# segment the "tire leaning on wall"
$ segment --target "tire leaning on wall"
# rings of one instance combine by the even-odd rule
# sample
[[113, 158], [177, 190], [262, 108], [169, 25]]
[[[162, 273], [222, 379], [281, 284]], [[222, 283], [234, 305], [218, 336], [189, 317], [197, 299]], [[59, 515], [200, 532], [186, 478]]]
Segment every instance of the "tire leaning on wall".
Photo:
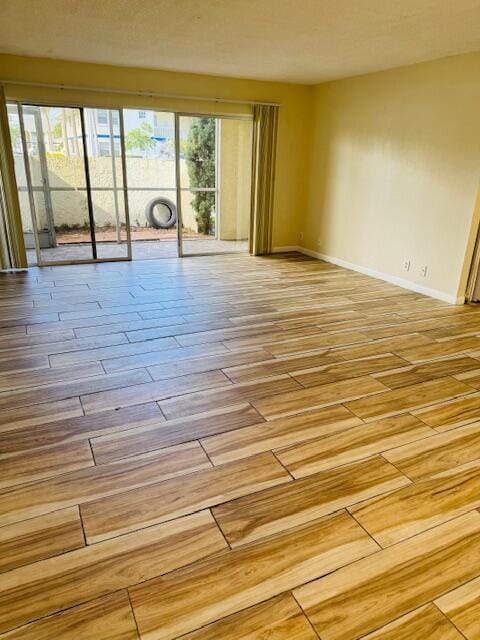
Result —
[[[167, 198], [158, 197], [151, 200], [147, 205], [145, 211], [146, 218], [150, 226], [156, 229], [169, 229], [175, 226], [177, 221], [177, 212], [175, 204]], [[155, 209], [160, 205], [164, 207], [169, 211], [169, 217], [164, 221], [157, 218], [155, 214]]]

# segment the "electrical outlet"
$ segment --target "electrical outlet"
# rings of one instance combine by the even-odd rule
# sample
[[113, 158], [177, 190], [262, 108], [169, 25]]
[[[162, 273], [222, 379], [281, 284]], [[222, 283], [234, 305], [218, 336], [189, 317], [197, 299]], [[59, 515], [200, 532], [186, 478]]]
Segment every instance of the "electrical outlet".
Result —
[[410, 260], [405, 260], [403, 264], [403, 266], [404, 270], [409, 271], [411, 265]]
[[299, 237], [300, 241], [303, 241], [304, 237], [304, 234], [302, 230], [299, 234]]
[[426, 277], [428, 269], [428, 265], [423, 265], [421, 268], [421, 274], [425, 277]]

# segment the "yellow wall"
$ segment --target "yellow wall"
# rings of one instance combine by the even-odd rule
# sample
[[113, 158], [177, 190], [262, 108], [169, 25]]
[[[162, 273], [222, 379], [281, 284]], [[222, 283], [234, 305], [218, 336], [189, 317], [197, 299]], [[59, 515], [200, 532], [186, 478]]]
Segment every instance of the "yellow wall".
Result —
[[[314, 92], [309, 202], [301, 228], [304, 246], [313, 251], [415, 283], [454, 298], [463, 293], [477, 217], [474, 213], [480, 172], [480, 53], [454, 57], [316, 86]], [[410, 272], [403, 268], [404, 260], [411, 260]], [[426, 278], [419, 272], [423, 265], [428, 265]]]
[[[142, 91], [203, 98], [221, 98], [229, 100], [280, 102], [279, 132], [276, 175], [273, 246], [297, 245], [297, 221], [305, 210], [307, 194], [305, 181], [309, 128], [305, 115], [309, 111], [312, 88], [307, 86], [151, 70], [5, 55], [0, 55], [0, 79], [28, 82], [74, 85], [112, 89], [118, 91]], [[96, 106], [128, 106], [165, 109], [191, 110], [197, 112], [247, 113], [251, 108], [226, 103], [218, 104], [202, 101], [164, 99], [126, 95], [113, 91], [109, 94], [38, 88], [19, 85], [6, 85], [7, 98], [44, 102], [49, 100]]]

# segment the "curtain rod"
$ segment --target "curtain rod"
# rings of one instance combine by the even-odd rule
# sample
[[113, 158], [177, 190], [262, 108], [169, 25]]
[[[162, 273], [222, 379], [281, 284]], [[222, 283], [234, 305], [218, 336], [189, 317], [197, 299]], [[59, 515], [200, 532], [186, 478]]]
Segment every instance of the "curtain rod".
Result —
[[147, 91], [135, 91], [116, 89], [112, 89], [75, 85], [47, 83], [42, 83], [25, 81], [7, 80], [0, 79], [0, 84], [7, 85], [14, 85], [66, 90], [95, 92], [96, 93], [110, 93], [122, 95], [130, 95], [151, 98], [162, 98], [182, 100], [189, 100], [209, 102], [234, 104], [253, 105], [258, 104], [268, 106], [281, 106], [280, 103], [256, 101], [227, 99], [196, 96], [188, 96]]

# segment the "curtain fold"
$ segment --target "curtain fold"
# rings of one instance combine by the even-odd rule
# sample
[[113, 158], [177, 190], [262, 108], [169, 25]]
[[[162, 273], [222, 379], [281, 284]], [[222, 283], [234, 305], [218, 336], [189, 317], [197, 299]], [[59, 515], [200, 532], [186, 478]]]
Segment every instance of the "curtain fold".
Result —
[[27, 268], [27, 262], [18, 194], [15, 176], [14, 159], [11, 143], [4, 89], [0, 85], [0, 157], [1, 191], [0, 196], [1, 200], [0, 217], [0, 268]]
[[250, 253], [254, 255], [262, 255], [271, 253], [272, 242], [273, 207], [278, 120], [279, 106], [256, 104], [253, 108], [253, 139], [251, 216], [249, 246]]
[[480, 234], [477, 234], [477, 236], [471, 265], [467, 281], [465, 296], [466, 302], [469, 303], [475, 301], [475, 292], [477, 281], [478, 276], [480, 268]]
[[470, 267], [465, 288], [465, 301], [468, 303], [475, 301], [478, 296], [478, 291], [475, 292], [480, 269], [480, 186], [477, 191], [476, 203], [474, 208], [472, 225], [475, 225], [477, 230], [473, 249], [467, 244], [467, 257], [471, 250], [471, 260]]

